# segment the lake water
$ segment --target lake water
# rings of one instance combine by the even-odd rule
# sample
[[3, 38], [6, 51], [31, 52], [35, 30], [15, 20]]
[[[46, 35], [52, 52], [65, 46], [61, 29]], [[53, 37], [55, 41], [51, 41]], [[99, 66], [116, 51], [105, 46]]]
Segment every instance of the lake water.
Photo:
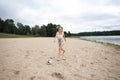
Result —
[[113, 44], [120, 45], [120, 36], [80, 36], [81, 39], [94, 40], [100, 42], [110, 43]]

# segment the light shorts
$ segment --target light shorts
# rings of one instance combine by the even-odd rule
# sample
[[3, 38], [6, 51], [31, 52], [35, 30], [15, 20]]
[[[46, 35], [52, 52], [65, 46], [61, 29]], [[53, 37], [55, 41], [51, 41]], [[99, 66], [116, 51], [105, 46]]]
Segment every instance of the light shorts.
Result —
[[61, 39], [62, 40], [58, 40], [58, 45], [60, 45], [64, 43], [65, 42]]

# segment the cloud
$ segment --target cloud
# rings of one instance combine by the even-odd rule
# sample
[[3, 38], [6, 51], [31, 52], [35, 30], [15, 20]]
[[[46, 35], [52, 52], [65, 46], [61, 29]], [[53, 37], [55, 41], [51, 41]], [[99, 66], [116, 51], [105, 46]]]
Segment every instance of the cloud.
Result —
[[120, 6], [120, 0], [109, 0], [109, 1], [106, 5], [118, 6]]
[[[15, 22], [20, 22], [24, 24], [29, 24], [27, 25], [33, 26], [37, 24], [40, 25], [47, 24], [51, 22], [57, 24], [61, 24], [67, 32], [68, 31], [75, 32], [94, 31], [100, 31], [107, 30], [120, 29], [119, 26], [117, 26], [115, 27], [114, 25], [118, 25], [120, 20], [120, 0], [13, 0], [10, 2], [7, 0], [1, 0], [0, 3], [0, 17], [3, 19], [11, 18], [15, 20]], [[111, 28], [108, 28], [108, 24], [113, 26], [109, 26]]]

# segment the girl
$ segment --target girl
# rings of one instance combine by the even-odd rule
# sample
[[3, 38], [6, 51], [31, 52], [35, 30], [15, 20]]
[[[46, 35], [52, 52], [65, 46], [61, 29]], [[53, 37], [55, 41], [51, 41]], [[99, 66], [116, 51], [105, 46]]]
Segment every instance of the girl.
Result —
[[63, 31], [63, 27], [59, 26], [58, 29], [58, 31], [56, 33], [54, 43], [56, 41], [56, 37], [58, 39], [58, 43], [59, 47], [58, 50], [59, 50], [58, 54], [58, 58], [60, 58], [61, 51], [63, 51], [63, 55], [65, 51], [63, 48], [64, 43], [64, 39], [66, 42], [66, 39]]

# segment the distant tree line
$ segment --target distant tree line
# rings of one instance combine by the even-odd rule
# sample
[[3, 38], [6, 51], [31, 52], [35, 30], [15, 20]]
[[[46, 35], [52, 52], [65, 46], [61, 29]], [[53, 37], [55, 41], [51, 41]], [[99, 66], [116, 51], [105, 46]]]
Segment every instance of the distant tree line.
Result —
[[[43, 26], [36, 25], [32, 27], [28, 26], [30, 25], [25, 25], [19, 22], [17, 22], [16, 26], [13, 19], [9, 19], [3, 20], [0, 18], [0, 32], [3, 33], [17, 34], [22, 35], [29, 35], [38, 36], [47, 37], [51, 37], [55, 36], [55, 35], [57, 31], [57, 29], [59, 25], [54, 24], [50, 23], [46, 25], [41, 25]], [[71, 36], [70, 30], [69, 32], [64, 31], [66, 32], [64, 32], [66, 36]]]
[[[50, 23], [49, 23], [46, 25], [41, 25], [43, 26], [36, 25], [32, 27], [28, 26], [30, 25], [25, 25], [19, 22], [17, 22], [16, 26], [13, 19], [9, 19], [3, 20], [0, 18], [0, 33], [8, 33], [12, 34], [27, 35], [39, 36], [46, 37], [51, 37], [55, 36], [55, 35], [57, 31], [57, 29], [59, 25], [54, 24]], [[103, 36], [114, 35], [120, 35], [120, 30], [115, 30], [111, 31], [103, 31], [99, 32], [101, 31], [92, 32], [88, 32], [74, 33], [70, 33], [70, 31], [67, 32], [65, 31], [64, 30], [65, 36], [71, 37], [69, 36], [100, 36], [105, 35]]]
[[87, 32], [75, 33], [71, 33], [72, 36], [103, 36], [116, 35], [120, 35], [120, 30], [114, 30], [112, 31], [99, 31], [91, 32]]
[[116, 35], [120, 35], [120, 30], [115, 30], [111, 31], [103, 31], [99, 32], [101, 31], [95, 32], [89, 32], [79, 33], [80, 36], [102, 36], [103, 34], [103, 36]]

